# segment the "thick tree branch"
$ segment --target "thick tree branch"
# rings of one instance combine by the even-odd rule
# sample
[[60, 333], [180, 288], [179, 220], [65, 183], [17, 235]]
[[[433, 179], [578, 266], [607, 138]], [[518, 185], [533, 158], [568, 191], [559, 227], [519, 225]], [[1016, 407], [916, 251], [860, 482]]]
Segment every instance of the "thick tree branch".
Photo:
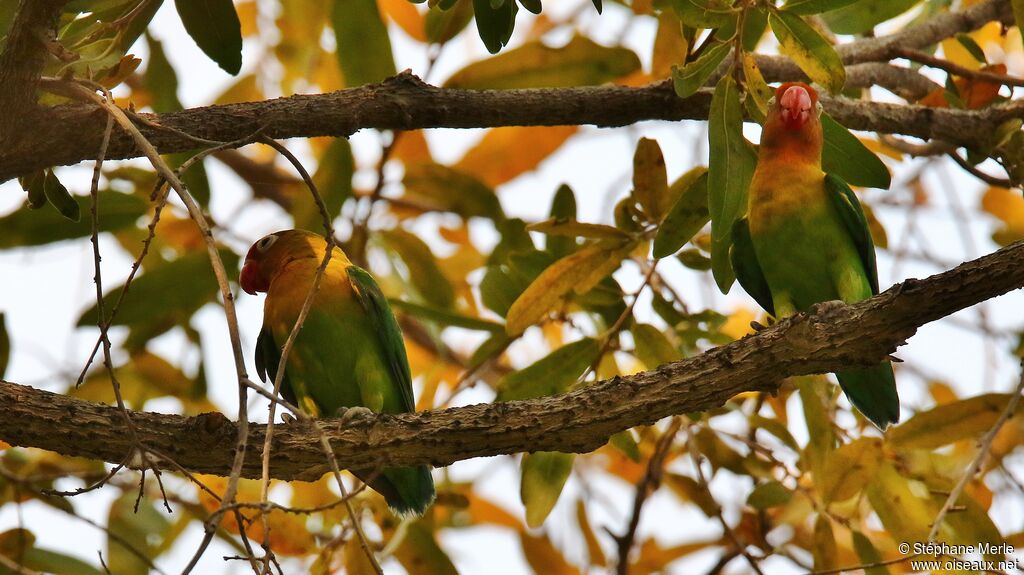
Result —
[[62, 10], [69, 0], [21, 0], [6, 40], [4, 50], [0, 57], [0, 123], [0, 136], [5, 142], [5, 146], [12, 145], [18, 132], [17, 128], [30, 116], [37, 101], [36, 91], [45, 62], [49, 45], [55, 45], [55, 29]]
[[[602, 127], [623, 126], [647, 120], [707, 119], [712, 92], [706, 88], [688, 99], [678, 99], [668, 82], [637, 88], [615, 86], [487, 91], [446, 89], [428, 85], [410, 73], [404, 73], [377, 84], [320, 95], [297, 95], [273, 100], [203, 107], [146, 117], [173, 131], [140, 126], [140, 131], [162, 154], [194, 149], [198, 143], [181, 135], [181, 131], [206, 140], [233, 141], [260, 130], [270, 138], [329, 136], [346, 137], [361, 129], [412, 130], [426, 128], [477, 128], [503, 126], [595, 125]], [[984, 147], [1000, 123], [1012, 118], [1024, 118], [1024, 102], [1013, 102], [975, 111], [880, 103], [823, 97], [822, 102], [830, 115], [852, 129], [908, 135], [926, 139], [939, 139], [966, 146]], [[52, 165], [73, 164], [93, 156], [101, 139], [106, 115], [91, 105], [70, 105], [51, 108], [37, 129], [27, 131], [20, 145], [0, 148], [0, 181]], [[133, 140], [122, 131], [113, 133], [107, 154], [111, 160], [139, 156]]]
[[[570, 393], [537, 399], [477, 405], [396, 416], [382, 416], [344, 428], [331, 420], [323, 425], [342, 467], [371, 468], [381, 464], [447, 464], [464, 459], [528, 451], [589, 452], [603, 445], [611, 434], [673, 415], [714, 409], [741, 391], [775, 391], [784, 377], [829, 372], [847, 365], [872, 365], [904, 343], [920, 326], [1024, 285], [1024, 241], [1018, 243], [924, 280], [908, 280], [871, 299], [849, 306], [822, 306], [813, 314], [795, 316], [755, 335], [648, 372], [602, 381]], [[115, 408], [0, 381], [0, 439], [15, 445], [44, 448], [65, 454], [121, 462], [132, 447], [120, 412]], [[229, 473], [238, 426], [219, 413], [191, 417], [138, 412], [132, 414], [142, 444], [192, 471], [223, 475]], [[316, 430], [299, 422], [276, 427], [270, 464], [270, 476], [281, 479], [316, 478], [328, 469]], [[249, 448], [242, 471], [246, 477], [259, 477], [264, 426], [252, 424]]]

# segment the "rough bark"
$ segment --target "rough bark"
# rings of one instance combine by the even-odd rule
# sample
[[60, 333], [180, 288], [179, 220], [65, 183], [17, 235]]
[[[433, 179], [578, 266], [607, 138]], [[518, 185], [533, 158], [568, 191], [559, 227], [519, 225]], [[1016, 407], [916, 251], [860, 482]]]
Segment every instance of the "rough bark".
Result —
[[[908, 280], [873, 298], [854, 305], [822, 305], [812, 314], [795, 316], [757, 334], [648, 372], [602, 381], [570, 393], [538, 399], [476, 405], [397, 416], [381, 416], [343, 428], [337, 421], [321, 420], [341, 467], [367, 468], [380, 464], [431, 464], [438, 466], [469, 458], [533, 451], [589, 452], [604, 444], [611, 434], [672, 415], [710, 410], [744, 391], [775, 391], [784, 377], [829, 372], [847, 365], [872, 365], [904, 343], [922, 325], [1024, 285], [1024, 241], [924, 280]], [[123, 461], [133, 448], [118, 409], [6, 382], [0, 382], [0, 439], [15, 445], [44, 448], [66, 454], [110, 461]], [[141, 443], [195, 472], [224, 475], [229, 473], [238, 427], [219, 412], [195, 417], [131, 412]], [[312, 479], [327, 470], [316, 432], [300, 423], [276, 426], [270, 464], [271, 476], [280, 479]], [[252, 424], [243, 476], [259, 477], [264, 426]]]
[[[207, 140], [230, 141], [244, 138], [258, 131], [275, 139], [324, 136], [346, 137], [361, 129], [413, 130], [427, 128], [475, 128], [509, 126], [595, 125], [601, 127], [624, 126], [647, 120], [706, 120], [712, 93], [707, 88], [686, 99], [677, 98], [668, 82], [637, 88], [615, 86], [491, 91], [446, 89], [428, 85], [410, 73], [404, 73], [377, 84], [325, 94], [292, 96], [265, 101], [203, 107], [144, 117], [163, 126]], [[1024, 101], [1016, 101], [976, 111], [859, 101], [842, 98], [821, 97], [824, 109], [848, 128], [942, 140], [969, 147], [985, 147], [999, 124], [1011, 118], [1024, 118]], [[94, 157], [105, 125], [105, 113], [90, 105], [65, 105], [48, 110], [39, 129], [28, 131], [18, 146], [0, 149], [0, 181], [49, 166], [73, 164]], [[196, 142], [172, 131], [142, 126], [141, 131], [162, 154], [198, 148]], [[123, 159], [140, 155], [131, 138], [119, 129], [113, 132], [107, 152], [107, 159]]]
[[0, 111], [0, 137], [6, 146], [15, 145], [22, 125], [34, 114], [37, 100], [36, 91], [48, 52], [47, 44], [55, 41], [55, 29], [62, 10], [69, 0], [20, 0], [5, 43], [5, 48], [0, 57]]

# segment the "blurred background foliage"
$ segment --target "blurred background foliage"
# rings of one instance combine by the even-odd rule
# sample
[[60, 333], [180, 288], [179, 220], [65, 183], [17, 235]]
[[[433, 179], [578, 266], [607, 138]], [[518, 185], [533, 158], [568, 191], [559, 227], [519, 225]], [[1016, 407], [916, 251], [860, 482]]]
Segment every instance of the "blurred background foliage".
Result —
[[[579, 220], [605, 192], [556, 185], [521, 218], [501, 192], [576, 140], [595, 137], [596, 131], [565, 126], [491, 128], [454, 161], [438, 161], [438, 140], [421, 132], [384, 133], [361, 141], [362, 153], [347, 140], [320, 138], [290, 142], [306, 160], [350, 257], [377, 274], [403, 324], [420, 410], [460, 404], [466, 396], [504, 401], [564, 392], [600, 379], [652, 369], [746, 335], [752, 320], [766, 321], [749, 303], [708, 306], [714, 284], [727, 291], [733, 280], [721, 257], [729, 239], [721, 233], [745, 207], [745, 190], [722, 185], [721, 157], [753, 162], [750, 142], [719, 150], [694, 130], [692, 158], [666, 158], [656, 138], [633, 137], [634, 152], [616, 167], [597, 161], [569, 168], [630, 175], [615, 183], [599, 219]], [[518, 542], [528, 568], [543, 574], [598, 572], [616, 565], [625, 543], [628, 574], [663, 573], [680, 558], [729, 572], [800, 570], [822, 572], [862, 564], [871, 575], [909, 571], [897, 543], [924, 540], [939, 509], [1010, 397], [969, 381], [957, 386], [910, 362], [896, 371], [908, 398], [903, 424], [882, 436], [846, 404], [828, 377], [794, 378], [776, 395], [742, 394], [720, 409], [623, 432], [591, 454], [536, 453], [488, 462], [477, 478], [510, 458], [518, 463], [519, 495], [484, 493], [462, 475], [436, 470], [440, 498], [422, 519], [401, 524], [368, 489], [355, 499], [387, 569], [417, 574], [457, 572], [445, 541], [468, 530], [493, 529]], [[235, 81], [209, 104], [224, 104], [361, 86], [396, 74], [395, 50], [421, 50], [428, 65], [415, 73], [450, 88], [495, 89], [671, 82], [682, 97], [706, 85], [731, 52], [743, 70], [717, 79], [709, 132], [743, 135], [740, 114], [763, 118], [768, 90], [749, 52], [785, 53], [822, 87], [841, 93], [846, 77], [832, 43], [918, 23], [973, 2], [798, 0], [782, 3], [709, 0], [558, 1], [556, 11], [536, 0], [332, 0], [176, 0], [173, 7], [190, 39]], [[101, 319], [118, 328], [117, 375], [127, 407], [142, 410], [154, 402], [190, 415], [223, 408], [210, 400], [208, 370], [207, 335], [195, 327], [195, 314], [218, 304], [218, 289], [197, 228], [175, 201], [167, 202], [152, 170], [139, 162], [108, 162], [101, 178], [99, 229], [133, 259], [143, 254], [140, 273], [122, 299], [122, 286], [108, 287], [102, 319], [95, 303], [74, 320], [91, 335]], [[102, 561], [117, 575], [179, 569], [192, 551], [174, 545], [217, 508], [226, 479], [117, 472], [104, 489], [121, 493], [103, 510], [48, 491], [81, 489], [108, 475], [109, 465], [0, 444], [0, 512], [36, 502], [106, 532]], [[998, 246], [1024, 238], [1024, 200], [1018, 190], [989, 186], [975, 206], [941, 202], [928, 175], [938, 160], [918, 160], [872, 135], [855, 135], [826, 118], [826, 165], [855, 185], [891, 189], [863, 193], [876, 243], [897, 267], [906, 259], [944, 269], [957, 261], [931, 251], [916, 214], [944, 210], [954, 222], [986, 226]], [[153, 113], [180, 110], [178, 82], [191, 71], [172, 67], [163, 43], [146, 31], [163, 0], [72, 0], [67, 5], [45, 74], [91, 80], [114, 91], [119, 105]], [[320, 229], [320, 215], [300, 179], [265, 145], [217, 152], [183, 173], [187, 186], [204, 208], [231, 196], [236, 212], [212, 220], [233, 282], [246, 246], [274, 226]], [[225, 555], [246, 555], [241, 536], [274, 552], [287, 572], [370, 572], [332, 483], [274, 483], [272, 499], [282, 505], [258, 521], [255, 507], [225, 519], [217, 533]], [[997, 501], [1020, 503], [1024, 490], [1017, 449], [1024, 437], [1024, 416], [1014, 415], [994, 439], [990, 454], [940, 530], [941, 542], [1024, 544], [1024, 524], [994, 523]], [[0, 218], [0, 249], [14, 253], [60, 242], [88, 242], [89, 185], [56, 168], [21, 177], [25, 204]], [[0, 572], [103, 573], [89, 549], [47, 546], [26, 528], [0, 532]], [[1019, 31], [994, 23], [936, 45], [934, 53], [959, 66], [1005, 73], [1022, 51]], [[920, 104], [977, 109], [1005, 100], [1013, 93], [997, 84], [950, 76]], [[114, 403], [109, 373], [95, 367], [65, 375], [64, 392], [91, 401]], [[1017, 328], [994, 327], [982, 316], [961, 326], [1000, 356], [1021, 355]], [[463, 66], [441, 79], [430, 75], [439, 55], [481, 43], [495, 56], [466, 58]], [[625, 24], [615, 38], [578, 24], [583, 13], [613, 12]], [[621, 41], [635, 25], [656, 28], [653, 40], [641, 54]], [[655, 495], [661, 509], [626, 539], [630, 517]], [[0, 376], [17, 347], [18, 333], [0, 330]], [[171, 331], [184, 335], [184, 351], [172, 358], [153, 341]], [[238, 176], [233, 186], [211, 186], [205, 167], [213, 164]], [[696, 518], [682, 536], [665, 536], [662, 523], [672, 517]], [[0, 33], [8, 32], [17, 2], [0, 2]], [[901, 212], [896, 234], [873, 215], [878, 209]], [[239, 502], [259, 502], [259, 483], [242, 481]], [[551, 521], [556, 505], [568, 509], [573, 521]], [[1006, 127], [1001, 144], [1018, 137], [1019, 123]], [[192, 154], [166, 157], [180, 167]], [[61, 104], [60, 97], [43, 94], [43, 104]], [[846, 90], [849, 97], [868, 97], [867, 90]], [[973, 164], [992, 154], [974, 149]], [[579, 487], [562, 493], [571, 476]]]

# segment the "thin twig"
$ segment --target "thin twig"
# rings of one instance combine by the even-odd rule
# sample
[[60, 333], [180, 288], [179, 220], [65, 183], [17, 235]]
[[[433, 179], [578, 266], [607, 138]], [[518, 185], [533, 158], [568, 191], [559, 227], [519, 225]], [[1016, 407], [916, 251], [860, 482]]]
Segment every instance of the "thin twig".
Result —
[[904, 58], [931, 67], [941, 69], [951, 74], [965, 78], [986, 81], [1009, 86], [1024, 87], [1024, 78], [1016, 77], [987, 71], [971, 69], [917, 50], [901, 47], [893, 47], [892, 52], [893, 57]]
[[627, 575], [630, 563], [629, 554], [633, 546], [643, 507], [649, 496], [660, 484], [664, 469], [665, 460], [673, 441], [682, 425], [682, 420], [678, 417], [674, 417], [668, 428], [659, 439], [654, 451], [649, 460], [646, 471], [636, 486], [632, 513], [626, 530], [622, 536], [614, 536], [617, 542], [618, 554], [618, 561], [615, 572], [619, 575]]
[[982, 181], [992, 186], [1007, 188], [1014, 187], [1014, 183], [1008, 179], [991, 175], [981, 170], [962, 157], [955, 151], [949, 151], [948, 156], [956, 162], [961, 168]]
[[931, 542], [936, 540], [944, 520], [969, 482], [973, 480], [980, 468], [983, 462], [988, 457], [994, 439], [1007, 420], [1014, 414], [1024, 392], [1024, 361], [1022, 361], [1020, 379], [1010, 400], [992, 427], [983, 437], [978, 445], [978, 452], [965, 471], [963, 475], [950, 493], [935, 519], [929, 532], [927, 541]]

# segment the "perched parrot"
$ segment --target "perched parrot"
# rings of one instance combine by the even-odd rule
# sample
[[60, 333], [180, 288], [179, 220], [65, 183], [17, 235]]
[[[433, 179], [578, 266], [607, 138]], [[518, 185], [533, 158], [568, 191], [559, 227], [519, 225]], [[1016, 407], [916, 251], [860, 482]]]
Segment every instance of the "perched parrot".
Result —
[[[338, 247], [334, 249], [313, 304], [290, 352], [281, 389], [285, 398], [313, 417], [331, 417], [350, 408], [367, 408], [373, 412], [392, 413], [414, 412], [415, 408], [410, 371], [400, 328], [380, 288], [368, 272], [354, 265]], [[273, 381], [279, 365], [282, 348], [296, 321], [325, 254], [326, 242], [323, 237], [303, 230], [285, 230], [265, 236], [251, 247], [245, 259], [240, 278], [241, 287], [250, 294], [266, 291], [263, 326], [255, 350], [256, 368], [263, 381]], [[434, 485], [427, 466], [385, 468], [372, 478], [373, 470], [352, 470], [355, 475], [368, 481], [369, 486], [383, 495], [389, 506], [399, 515], [421, 515], [435, 497]]]
[[[823, 139], [820, 117], [821, 109], [816, 91], [805, 83], [787, 83], [780, 86], [770, 104], [762, 134], [757, 165], [749, 189], [747, 216], [736, 222], [732, 230], [731, 261], [739, 283], [764, 309], [777, 318], [808, 310], [815, 303], [837, 300], [850, 304], [870, 297], [879, 292], [874, 247], [860, 203], [848, 185], [838, 177], [823, 173], [821, 162]], [[899, 420], [899, 402], [891, 363], [886, 360], [876, 366], [864, 369], [847, 369], [835, 373], [848, 399], [881, 430]]]

